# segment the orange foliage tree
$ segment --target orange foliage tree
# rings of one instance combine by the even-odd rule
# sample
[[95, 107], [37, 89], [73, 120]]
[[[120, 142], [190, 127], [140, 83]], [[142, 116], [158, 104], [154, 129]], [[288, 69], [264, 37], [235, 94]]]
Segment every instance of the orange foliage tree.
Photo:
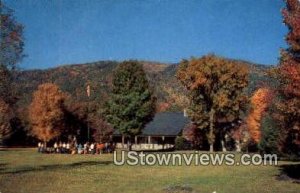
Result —
[[221, 144], [224, 139], [225, 127], [218, 126], [218, 123], [221, 123], [231, 125], [235, 122], [240, 119], [240, 115], [244, 110], [245, 105], [247, 102], [247, 97], [244, 92], [244, 90], [248, 84], [248, 74], [249, 72], [248, 67], [238, 62], [213, 55], [207, 55], [197, 59], [195, 57], [189, 61], [184, 60], [180, 65], [177, 72], [177, 77], [182, 84], [187, 90], [188, 96], [190, 100], [187, 112], [189, 117], [199, 129], [206, 131], [208, 141], [210, 145], [210, 151], [213, 151], [213, 146], [215, 142], [215, 138], [216, 134], [220, 133], [222, 139]]
[[279, 69], [279, 73], [280, 81], [281, 85], [279, 91], [280, 96], [277, 105], [277, 113], [275, 117], [278, 121], [281, 130], [280, 135], [280, 145], [282, 152], [289, 153], [299, 153], [300, 147], [300, 79], [300, 1], [296, 0], [286, 0], [286, 8], [282, 10], [284, 21], [289, 30], [288, 34], [286, 36], [286, 40], [289, 46], [289, 47], [281, 52], [281, 57]]
[[255, 142], [257, 143], [260, 141], [261, 137], [261, 123], [264, 113], [266, 112], [269, 105], [272, 94], [271, 90], [267, 88], [259, 88], [253, 95], [251, 98], [251, 109], [249, 114], [246, 120], [247, 127], [250, 134], [251, 139]]
[[66, 98], [66, 94], [64, 94], [55, 84], [47, 83], [39, 86], [37, 91], [34, 92], [33, 97], [32, 103], [29, 107], [29, 119], [32, 126], [31, 131], [32, 135], [36, 137], [40, 140], [46, 143], [52, 139], [59, 136], [61, 134], [63, 127], [65, 111], [64, 103]]

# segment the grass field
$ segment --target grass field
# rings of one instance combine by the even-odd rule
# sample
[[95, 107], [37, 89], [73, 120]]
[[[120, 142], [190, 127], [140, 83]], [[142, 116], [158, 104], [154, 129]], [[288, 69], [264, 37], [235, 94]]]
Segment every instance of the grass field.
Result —
[[50, 154], [38, 154], [32, 149], [12, 149], [8, 150], [0, 150], [0, 192], [3, 193], [76, 193], [99, 193], [103, 192], [114, 193], [122, 193], [147, 192], [152, 193], [165, 192], [169, 193], [174, 192], [188, 192], [211, 193], [215, 191], [219, 193], [300, 193], [300, 184], [294, 183], [290, 178], [283, 180], [279, 180], [278, 177], [284, 168], [292, 166], [299, 166], [298, 162], [279, 162], [280, 166], [115, 166], [112, 161], [114, 157], [110, 154], [102, 155], [72, 155]]

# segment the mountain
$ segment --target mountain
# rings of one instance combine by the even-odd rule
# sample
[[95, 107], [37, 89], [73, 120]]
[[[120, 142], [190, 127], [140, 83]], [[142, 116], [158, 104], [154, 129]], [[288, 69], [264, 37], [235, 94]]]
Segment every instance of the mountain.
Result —
[[[32, 94], [40, 84], [49, 82], [57, 84], [64, 92], [67, 92], [72, 100], [80, 103], [84, 103], [88, 102], [102, 106], [108, 98], [112, 80], [112, 75], [113, 71], [120, 62], [112, 61], [100, 61], [91, 63], [81, 64], [66, 65], [44, 70], [31, 70], [21, 71], [17, 73], [16, 84], [16, 91], [19, 99], [18, 104], [19, 107], [25, 108], [31, 103]], [[158, 101], [158, 111], [173, 111], [181, 109], [186, 105], [186, 98], [184, 94], [184, 90], [177, 80], [175, 76], [178, 64], [168, 64], [156, 62], [141, 61]], [[253, 90], [263, 82], [268, 82], [269, 80], [266, 73], [270, 66], [259, 65], [243, 61], [239, 61], [251, 67], [250, 80], [248, 91], [249, 95]], [[91, 96], [89, 100], [86, 94], [86, 86], [89, 84], [91, 88]]]

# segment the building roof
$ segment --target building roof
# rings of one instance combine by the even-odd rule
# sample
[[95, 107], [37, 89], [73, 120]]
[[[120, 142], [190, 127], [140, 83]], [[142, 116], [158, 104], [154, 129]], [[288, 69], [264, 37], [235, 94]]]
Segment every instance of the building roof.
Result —
[[[153, 135], [168, 136], [174, 136], [178, 135], [185, 126], [188, 122], [189, 124], [189, 119], [183, 116], [185, 115], [181, 112], [162, 112], [156, 114], [152, 121], [147, 124], [141, 135], [150, 135], [155, 136]], [[119, 133], [117, 130], [114, 134], [118, 135]]]

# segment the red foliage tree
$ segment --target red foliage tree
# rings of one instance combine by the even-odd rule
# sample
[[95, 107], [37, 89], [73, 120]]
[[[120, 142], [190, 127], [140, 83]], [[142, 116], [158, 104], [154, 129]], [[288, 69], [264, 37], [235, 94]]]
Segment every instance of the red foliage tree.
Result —
[[288, 34], [286, 36], [286, 41], [289, 46], [286, 50], [282, 50], [279, 71], [281, 87], [279, 88], [280, 100], [277, 105], [278, 111], [279, 113], [275, 114], [281, 129], [281, 151], [288, 153], [294, 153], [299, 152], [300, 146], [300, 102], [300, 0], [286, 0], [286, 8], [284, 8], [282, 12], [285, 23], [289, 30]]
[[203, 143], [205, 139], [203, 136], [205, 136], [205, 133], [200, 130], [195, 124], [189, 123], [191, 124], [186, 125], [184, 129], [182, 134], [185, 139], [193, 144], [194, 148], [200, 148]]
[[94, 118], [92, 122], [91, 121], [91, 125], [93, 129], [93, 138], [95, 142], [102, 143], [109, 142], [111, 140], [111, 136], [112, 136], [114, 130], [113, 130], [112, 126], [107, 123], [103, 118], [101, 118], [97, 117], [99, 118]]

